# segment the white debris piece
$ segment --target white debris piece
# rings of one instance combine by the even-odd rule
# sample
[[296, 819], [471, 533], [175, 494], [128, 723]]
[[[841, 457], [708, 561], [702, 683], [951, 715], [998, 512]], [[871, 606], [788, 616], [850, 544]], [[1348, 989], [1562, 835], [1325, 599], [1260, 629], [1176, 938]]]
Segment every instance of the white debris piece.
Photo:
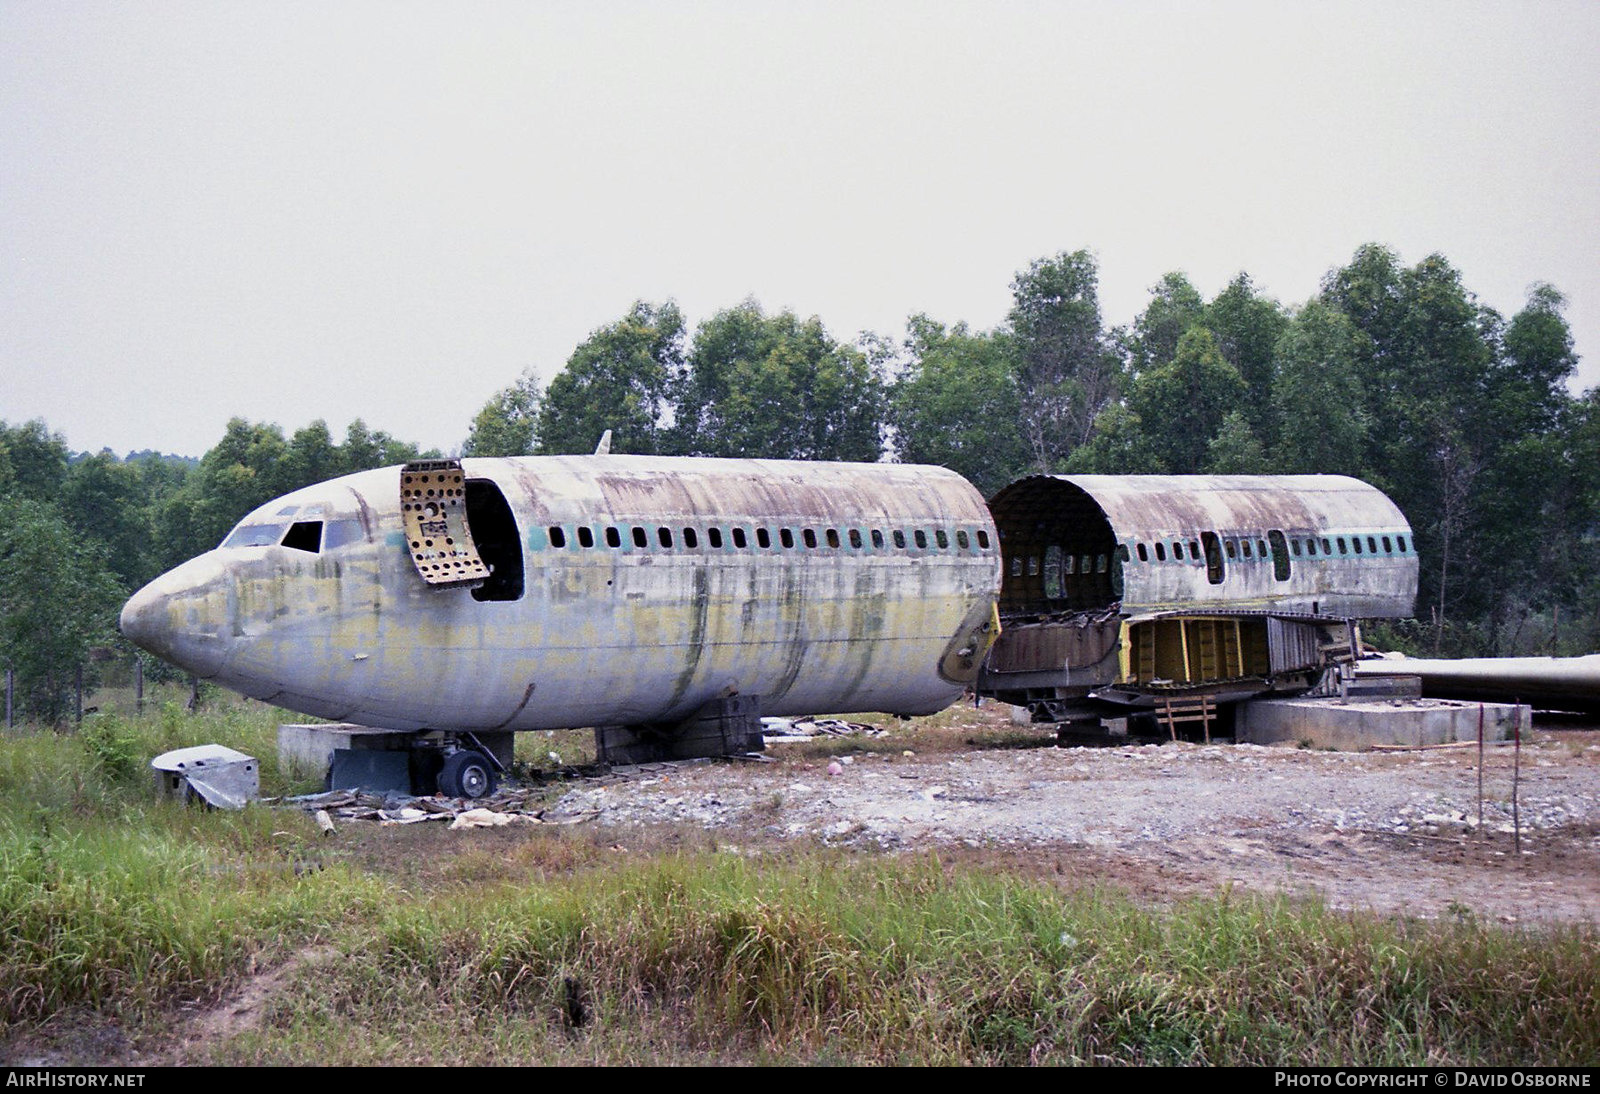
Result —
[[500, 813], [484, 808], [478, 808], [465, 811], [457, 816], [450, 824], [450, 830], [486, 827], [498, 827], [513, 823], [517, 818], [514, 814]]
[[158, 783], [163, 793], [180, 798], [198, 797], [212, 807], [238, 811], [259, 796], [259, 774], [257, 761], [254, 757], [216, 743], [168, 751], [154, 758], [150, 765], [158, 774]]

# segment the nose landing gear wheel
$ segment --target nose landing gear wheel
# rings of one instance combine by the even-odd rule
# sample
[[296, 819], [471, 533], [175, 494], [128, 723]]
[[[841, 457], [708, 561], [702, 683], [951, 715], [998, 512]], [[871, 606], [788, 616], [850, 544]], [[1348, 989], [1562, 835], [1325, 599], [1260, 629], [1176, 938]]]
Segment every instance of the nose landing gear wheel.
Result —
[[472, 799], [485, 797], [493, 793], [497, 786], [497, 777], [492, 765], [486, 757], [476, 751], [464, 749], [450, 754], [445, 760], [437, 779], [437, 786], [440, 793], [449, 797]]

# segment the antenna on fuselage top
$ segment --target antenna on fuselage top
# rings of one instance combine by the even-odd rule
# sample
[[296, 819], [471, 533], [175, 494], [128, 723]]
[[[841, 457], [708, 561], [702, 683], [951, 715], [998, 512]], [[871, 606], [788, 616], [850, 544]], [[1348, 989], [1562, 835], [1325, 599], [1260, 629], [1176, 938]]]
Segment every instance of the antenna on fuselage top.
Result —
[[603, 455], [610, 454], [611, 449], [612, 433], [611, 428], [604, 431], [598, 442], [594, 454], [597, 455]]

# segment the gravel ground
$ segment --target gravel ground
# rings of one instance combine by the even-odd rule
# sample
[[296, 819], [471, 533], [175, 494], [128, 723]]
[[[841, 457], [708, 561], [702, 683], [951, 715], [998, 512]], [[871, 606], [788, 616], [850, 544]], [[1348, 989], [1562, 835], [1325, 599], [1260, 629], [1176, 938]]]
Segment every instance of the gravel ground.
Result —
[[[569, 792], [551, 813], [589, 815], [601, 826], [688, 824], [712, 830], [730, 846], [775, 839], [809, 840], [889, 851], [946, 846], [994, 850], [1086, 879], [1104, 878], [1157, 901], [1228, 885], [1321, 898], [1332, 906], [1425, 916], [1480, 915], [1503, 921], [1600, 921], [1600, 732], [1535, 732], [1516, 758], [1509, 747], [1491, 748], [1484, 766], [1483, 823], [1479, 826], [1478, 762], [1475, 749], [1374, 753], [1337, 753], [1237, 744], [998, 748], [916, 755], [893, 751], [804, 759], [793, 745], [773, 745], [770, 763], [695, 762], [654, 768]], [[1513, 766], [1517, 767], [1516, 817], [1512, 808]]]

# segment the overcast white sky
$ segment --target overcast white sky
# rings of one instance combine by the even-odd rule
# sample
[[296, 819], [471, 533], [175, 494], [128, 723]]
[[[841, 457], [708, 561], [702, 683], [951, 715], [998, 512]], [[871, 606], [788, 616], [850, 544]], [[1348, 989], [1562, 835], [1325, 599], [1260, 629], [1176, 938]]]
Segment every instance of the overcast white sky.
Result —
[[1511, 316], [1541, 279], [1565, 292], [1586, 388], [1600, 378], [1600, 3], [719, 3], [81, 2], [0, 0], [0, 419], [44, 418], [76, 448], [204, 453], [234, 414], [295, 429], [320, 416], [339, 434], [351, 419], [451, 451], [484, 401], [530, 365], [548, 381], [580, 340], [639, 300], [676, 299], [693, 324], [753, 294], [765, 307], [817, 315], [844, 340], [867, 328], [898, 337], [912, 311], [988, 329], [1004, 319], [1012, 276], [1034, 258], [1087, 246], [1099, 256], [1106, 322], [1129, 322], [1163, 272], [1183, 269], [1209, 299], [1241, 269], [1283, 303], [1301, 303], [1365, 241], [1391, 245], [1408, 265], [1442, 251], [1482, 301]]

